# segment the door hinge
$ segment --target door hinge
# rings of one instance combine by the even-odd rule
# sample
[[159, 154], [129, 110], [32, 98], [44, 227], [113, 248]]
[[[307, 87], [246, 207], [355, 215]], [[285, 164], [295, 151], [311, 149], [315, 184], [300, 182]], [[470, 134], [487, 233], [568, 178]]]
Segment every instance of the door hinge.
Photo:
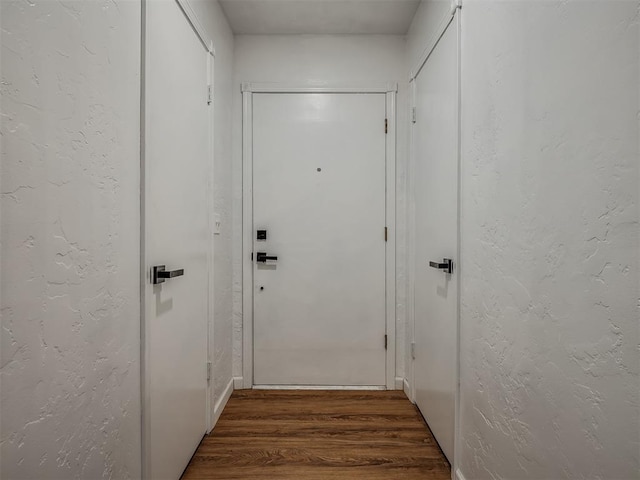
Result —
[[211, 105], [212, 104], [213, 96], [213, 87], [212, 85], [208, 85], [207, 92], [207, 105]]
[[206, 365], [207, 377], [207, 384], [209, 384], [211, 380], [211, 373], [212, 363], [209, 361], [208, 360]]
[[412, 342], [411, 345], [411, 358], [415, 360], [416, 356], [415, 355], [415, 342]]
[[412, 123], [417, 123], [417, 109], [416, 107], [412, 107]]
[[388, 134], [388, 119], [385, 118], [385, 134]]
[[253, 251], [251, 254], [251, 261], [253, 261]]
[[386, 243], [388, 240], [388, 227], [385, 227], [384, 230], [384, 239]]
[[387, 350], [388, 344], [388, 335], [385, 334], [384, 337], [384, 346], [385, 350]]

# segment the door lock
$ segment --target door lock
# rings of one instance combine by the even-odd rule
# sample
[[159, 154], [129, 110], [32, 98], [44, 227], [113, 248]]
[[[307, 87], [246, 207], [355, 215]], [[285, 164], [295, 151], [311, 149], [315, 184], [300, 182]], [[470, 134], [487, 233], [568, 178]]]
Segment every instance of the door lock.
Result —
[[260, 263], [265, 263], [268, 261], [277, 261], [279, 257], [275, 256], [270, 256], [265, 252], [257, 252], [256, 261]]
[[434, 262], [430, 261], [429, 264], [430, 267], [442, 270], [449, 274], [453, 274], [453, 261], [452, 259], [444, 258], [442, 263]]

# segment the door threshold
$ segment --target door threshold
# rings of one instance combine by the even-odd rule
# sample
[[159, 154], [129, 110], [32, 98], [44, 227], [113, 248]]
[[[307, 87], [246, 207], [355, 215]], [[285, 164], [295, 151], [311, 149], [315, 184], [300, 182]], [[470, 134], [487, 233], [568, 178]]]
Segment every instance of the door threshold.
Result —
[[252, 388], [256, 390], [370, 390], [386, 390], [386, 386], [364, 386], [360, 385], [352, 386], [328, 385], [254, 385]]

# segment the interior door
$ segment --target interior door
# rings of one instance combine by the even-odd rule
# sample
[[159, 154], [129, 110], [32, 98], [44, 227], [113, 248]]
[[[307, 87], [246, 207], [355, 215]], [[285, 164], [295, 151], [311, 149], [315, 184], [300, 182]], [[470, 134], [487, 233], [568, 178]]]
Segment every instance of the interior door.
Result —
[[314, 385], [385, 386], [385, 137], [386, 98], [384, 94], [362, 94], [297, 93], [293, 94], [253, 94], [253, 201], [254, 223], [254, 385]]
[[[146, 2], [145, 157], [145, 238], [147, 281], [146, 286], [144, 442], [146, 478], [178, 480], [206, 431], [208, 290], [209, 234], [208, 212], [211, 159], [210, 148], [210, 115], [207, 98], [208, 84], [208, 54], [175, 0], [155, 0]], [[157, 279], [163, 283], [153, 284], [152, 267], [164, 265], [164, 276], [184, 275]]]
[[[458, 246], [458, 142], [459, 134], [458, 119], [459, 103], [458, 22], [453, 20], [416, 79], [416, 121], [414, 125], [415, 159], [415, 253], [415, 361], [414, 365], [416, 402], [447, 458], [453, 462], [455, 401], [457, 366], [457, 296], [456, 265]], [[453, 261], [453, 272], [449, 273], [449, 260]]]

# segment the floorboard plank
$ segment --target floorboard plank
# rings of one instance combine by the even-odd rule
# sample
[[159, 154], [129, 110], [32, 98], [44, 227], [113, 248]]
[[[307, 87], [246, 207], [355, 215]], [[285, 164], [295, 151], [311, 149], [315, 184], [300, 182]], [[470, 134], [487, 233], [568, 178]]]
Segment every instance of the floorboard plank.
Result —
[[204, 438], [183, 476], [183, 480], [252, 479], [314, 480], [335, 479], [400, 479], [449, 480], [451, 476], [449, 465], [419, 413], [401, 391], [343, 391], [241, 390], [233, 393], [213, 432]]

